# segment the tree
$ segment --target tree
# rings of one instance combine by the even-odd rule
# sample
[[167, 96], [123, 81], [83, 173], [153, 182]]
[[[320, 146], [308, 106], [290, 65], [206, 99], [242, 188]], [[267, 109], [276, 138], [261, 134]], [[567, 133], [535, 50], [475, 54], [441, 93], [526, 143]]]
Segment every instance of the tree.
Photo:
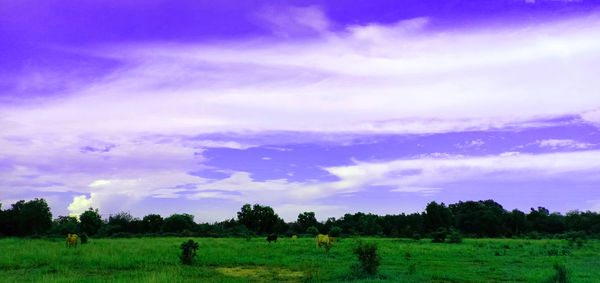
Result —
[[308, 227], [314, 226], [316, 227], [318, 222], [317, 221], [314, 212], [304, 212], [300, 214], [299, 214], [297, 219], [297, 223], [298, 223], [300, 227], [300, 231], [302, 232], [306, 231]]
[[181, 232], [185, 230], [189, 230], [190, 231], [194, 230], [196, 224], [194, 221], [194, 216], [189, 214], [174, 214], [164, 219], [162, 229], [165, 232]]
[[66, 235], [70, 233], [79, 233], [79, 222], [76, 217], [70, 216], [60, 216], [52, 222], [52, 227], [49, 233], [55, 235]]
[[21, 200], [14, 204], [12, 208], [12, 217], [15, 222], [14, 226], [16, 226], [16, 234], [21, 236], [25, 235], [40, 234], [45, 232], [52, 227], [52, 215], [47, 203], [43, 198], [41, 199], [36, 198], [36, 199], [26, 202]]
[[88, 235], [92, 236], [97, 234], [103, 224], [98, 209], [94, 209], [90, 207], [89, 209], [81, 214], [79, 218], [80, 222], [80, 231]]
[[143, 224], [143, 229], [146, 233], [150, 232], [151, 233], [155, 233], [160, 232], [160, 230], [163, 224], [163, 219], [160, 215], [154, 214], [150, 214], [145, 216], [142, 220]]
[[525, 213], [517, 209], [513, 209], [508, 215], [507, 220], [507, 227], [512, 235], [517, 235], [515, 236], [521, 235], [521, 234], [526, 232], [527, 228], [527, 219]]
[[250, 204], [245, 204], [238, 213], [238, 221], [242, 224], [246, 226], [249, 230], [253, 231], [258, 234], [269, 234], [274, 232], [276, 225], [280, 222], [280, 218], [278, 216], [271, 207], [267, 206], [263, 206], [256, 204], [250, 208]]
[[430, 232], [436, 231], [440, 228], [449, 228], [452, 222], [452, 213], [448, 207], [446, 207], [444, 203], [438, 204], [436, 202], [432, 202], [427, 205], [425, 214], [423, 216], [423, 220], [425, 228]]

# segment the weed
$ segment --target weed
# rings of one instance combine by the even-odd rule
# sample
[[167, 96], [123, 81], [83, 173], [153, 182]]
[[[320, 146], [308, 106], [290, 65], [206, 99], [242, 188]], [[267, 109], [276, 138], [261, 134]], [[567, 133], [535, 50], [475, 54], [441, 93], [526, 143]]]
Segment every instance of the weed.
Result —
[[180, 257], [181, 262], [184, 264], [188, 265], [192, 265], [193, 261], [193, 259], [196, 255], [196, 251], [199, 247], [198, 243], [190, 239], [190, 240], [181, 244], [180, 249], [182, 249], [182, 254]]
[[377, 253], [377, 245], [374, 243], [365, 243], [359, 242], [357, 247], [353, 251], [358, 257], [360, 265], [359, 265], [363, 273], [370, 275], [375, 275], [380, 264], [380, 259]]

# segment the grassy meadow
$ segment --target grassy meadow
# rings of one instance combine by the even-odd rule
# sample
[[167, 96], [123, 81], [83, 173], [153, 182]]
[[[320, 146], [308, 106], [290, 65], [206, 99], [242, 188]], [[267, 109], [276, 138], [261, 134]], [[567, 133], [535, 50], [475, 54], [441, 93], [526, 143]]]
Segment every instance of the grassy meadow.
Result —
[[565, 240], [473, 239], [466, 239], [460, 244], [431, 243], [428, 239], [421, 240], [378, 238], [360, 238], [361, 242], [377, 242], [381, 263], [377, 278], [361, 278], [356, 274], [358, 259], [352, 251], [359, 238], [342, 238], [327, 254], [324, 248], [316, 249], [314, 238], [302, 238], [298, 239], [280, 238], [277, 243], [267, 243], [264, 238], [253, 238], [249, 241], [241, 238], [191, 238], [199, 243], [198, 253], [192, 266], [182, 265], [178, 257], [181, 253], [179, 246], [190, 238], [90, 239], [90, 243], [67, 249], [64, 239], [25, 239], [8, 238], [0, 240], [0, 282], [335, 282], [342, 281], [365, 282], [550, 282], [557, 272], [553, 266], [556, 262], [568, 270], [568, 282], [600, 282], [600, 240], [589, 240], [583, 246], [571, 245]]

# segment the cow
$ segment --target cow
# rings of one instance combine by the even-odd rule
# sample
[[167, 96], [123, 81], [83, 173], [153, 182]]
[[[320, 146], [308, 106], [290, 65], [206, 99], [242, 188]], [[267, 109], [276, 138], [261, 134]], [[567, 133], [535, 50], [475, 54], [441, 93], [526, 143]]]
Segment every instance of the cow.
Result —
[[318, 234], [317, 237], [317, 248], [324, 246], [328, 252], [332, 245], [329, 235]]
[[272, 235], [268, 235], [266, 240], [270, 243], [270, 242], [275, 241], [273, 242], [277, 242], [277, 235], [275, 234], [270, 234]]
[[66, 241], [67, 247], [77, 247], [78, 235], [76, 234], [70, 234], [70, 232], [67, 236]]

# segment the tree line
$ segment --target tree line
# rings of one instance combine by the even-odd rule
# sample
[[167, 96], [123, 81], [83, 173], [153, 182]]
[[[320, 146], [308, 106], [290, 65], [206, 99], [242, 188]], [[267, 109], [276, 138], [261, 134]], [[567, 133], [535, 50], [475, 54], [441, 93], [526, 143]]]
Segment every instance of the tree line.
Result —
[[544, 207], [532, 208], [526, 213], [516, 209], [509, 211], [493, 200], [460, 202], [448, 205], [431, 201], [421, 213], [387, 215], [383, 216], [358, 212], [353, 214], [347, 214], [337, 219], [332, 217], [324, 221], [317, 221], [314, 212], [304, 212], [299, 214], [296, 222], [286, 222], [276, 214], [270, 206], [244, 204], [235, 218], [220, 222], [210, 223], [196, 223], [193, 216], [189, 214], [174, 214], [164, 218], [157, 214], [149, 214], [140, 219], [124, 212], [102, 219], [98, 209], [90, 208], [78, 217], [62, 216], [53, 219], [47, 202], [42, 198], [29, 201], [20, 200], [8, 209], [2, 210], [0, 205], [0, 236], [24, 237], [29, 236], [63, 236], [69, 233], [80, 233], [95, 237], [171, 236], [236, 237], [248, 237], [275, 234], [286, 236], [296, 235], [305, 236], [321, 233], [336, 236], [371, 236], [421, 238], [439, 234], [445, 231], [457, 231], [465, 237], [523, 237], [536, 238], [559, 237], [572, 233], [578, 233], [590, 236], [600, 236], [600, 216], [597, 212], [585, 211], [571, 211], [563, 215], [559, 213], [551, 213]]

